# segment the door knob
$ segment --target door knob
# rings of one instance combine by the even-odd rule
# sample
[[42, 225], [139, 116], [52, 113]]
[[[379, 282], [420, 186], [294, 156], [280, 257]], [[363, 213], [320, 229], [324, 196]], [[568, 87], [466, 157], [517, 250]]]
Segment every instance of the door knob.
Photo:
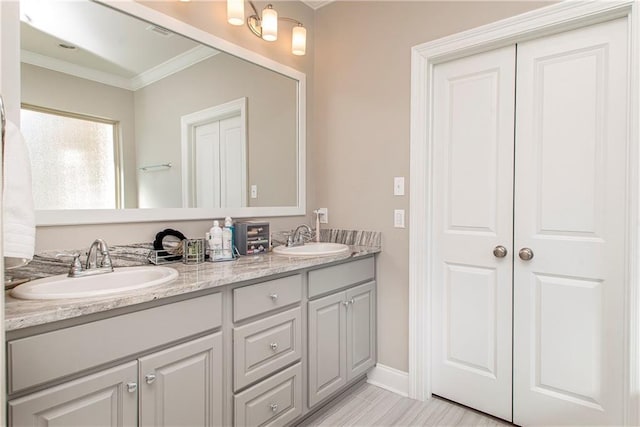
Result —
[[506, 256], [508, 252], [506, 248], [500, 244], [493, 249], [493, 253], [496, 258], [502, 258]]
[[521, 248], [518, 254], [520, 258], [521, 259], [525, 261], [531, 260], [534, 256], [534, 255], [533, 251], [529, 248]]

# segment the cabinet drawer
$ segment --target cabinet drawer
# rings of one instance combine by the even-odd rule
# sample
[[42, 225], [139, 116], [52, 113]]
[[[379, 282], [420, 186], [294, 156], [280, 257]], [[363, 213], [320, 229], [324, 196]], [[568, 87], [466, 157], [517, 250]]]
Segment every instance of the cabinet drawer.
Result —
[[8, 342], [9, 386], [9, 393], [11, 393], [122, 358], [193, 335], [219, 327], [222, 323], [221, 312], [221, 294], [216, 293], [93, 322]]
[[233, 293], [234, 315], [234, 321], [238, 321], [298, 302], [301, 300], [301, 275], [296, 275], [235, 289]]
[[302, 411], [301, 364], [299, 363], [243, 392], [234, 396], [234, 426], [262, 426], [285, 425], [301, 415]]
[[373, 257], [363, 259], [316, 270], [309, 272], [308, 282], [309, 298], [328, 293], [355, 284], [371, 280], [375, 277], [375, 266]]
[[234, 391], [239, 389], [270, 374], [279, 369], [301, 358], [301, 307], [296, 308], [234, 329]]

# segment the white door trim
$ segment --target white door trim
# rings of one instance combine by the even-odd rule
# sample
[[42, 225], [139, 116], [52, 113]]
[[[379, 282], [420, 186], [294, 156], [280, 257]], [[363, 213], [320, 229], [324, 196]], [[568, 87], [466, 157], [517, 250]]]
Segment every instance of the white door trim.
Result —
[[628, 151], [629, 157], [627, 228], [630, 232], [627, 242], [627, 293], [625, 344], [626, 361], [625, 366], [625, 396], [625, 424], [637, 425], [640, 420], [640, 367], [638, 363], [640, 355], [640, 273], [638, 260], [640, 256], [639, 181], [640, 154], [638, 144], [640, 121], [640, 57], [639, 2], [632, 0], [615, 2], [596, 1], [580, 2], [566, 1], [417, 46], [412, 47], [411, 97], [410, 200], [411, 231], [410, 236], [409, 310], [409, 397], [426, 401], [431, 395], [430, 371], [431, 315], [431, 282], [432, 260], [430, 250], [433, 241], [432, 216], [434, 190], [432, 186], [432, 101], [433, 67], [438, 63], [522, 41], [620, 17], [627, 17], [629, 25], [630, 78]]
[[[193, 207], [192, 202], [194, 199], [194, 189], [193, 182], [195, 178], [195, 169], [192, 164], [193, 160], [191, 153], [193, 152], [193, 146], [195, 142], [194, 135], [194, 128], [199, 125], [225, 119], [234, 116], [240, 115], [241, 128], [242, 154], [242, 163], [247, 165], [247, 121], [246, 112], [247, 98], [243, 97], [235, 100], [186, 115], [181, 117], [181, 136], [182, 180], [182, 208]], [[242, 189], [243, 190], [242, 199], [246, 201], [246, 172], [243, 176]]]

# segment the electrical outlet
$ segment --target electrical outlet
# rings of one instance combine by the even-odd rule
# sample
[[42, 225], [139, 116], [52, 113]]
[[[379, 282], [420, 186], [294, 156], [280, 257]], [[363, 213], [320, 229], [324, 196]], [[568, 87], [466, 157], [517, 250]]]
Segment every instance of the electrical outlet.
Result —
[[251, 198], [253, 199], [257, 198], [257, 191], [258, 193], [257, 185], [251, 185]]
[[395, 210], [394, 211], [394, 227], [397, 228], [405, 228], [405, 210], [401, 209], [397, 209]]
[[405, 186], [404, 177], [394, 177], [394, 195], [397, 196], [401, 196], [405, 195]]
[[326, 224], [329, 222], [328, 219], [328, 208], [318, 208], [319, 220], [320, 223]]

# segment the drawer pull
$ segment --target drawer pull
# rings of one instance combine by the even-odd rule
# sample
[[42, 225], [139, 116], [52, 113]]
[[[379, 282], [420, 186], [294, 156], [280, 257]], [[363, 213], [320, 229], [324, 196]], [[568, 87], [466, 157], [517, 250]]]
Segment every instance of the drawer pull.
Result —
[[278, 408], [278, 404], [276, 403], [272, 403], [271, 405], [270, 403], [270, 408], [273, 412], [277, 412]]
[[147, 384], [152, 384], [156, 379], [156, 375], [154, 374], [149, 374], [145, 375], [145, 380]]
[[269, 297], [273, 300], [271, 301], [276, 302], [278, 298], [278, 294], [274, 293], [270, 294]]
[[137, 389], [137, 383], [133, 382], [131, 382], [126, 384], [127, 390], [130, 393], [134, 393]]
[[277, 351], [278, 347], [278, 344], [276, 343], [270, 343], [270, 347], [273, 351]]

